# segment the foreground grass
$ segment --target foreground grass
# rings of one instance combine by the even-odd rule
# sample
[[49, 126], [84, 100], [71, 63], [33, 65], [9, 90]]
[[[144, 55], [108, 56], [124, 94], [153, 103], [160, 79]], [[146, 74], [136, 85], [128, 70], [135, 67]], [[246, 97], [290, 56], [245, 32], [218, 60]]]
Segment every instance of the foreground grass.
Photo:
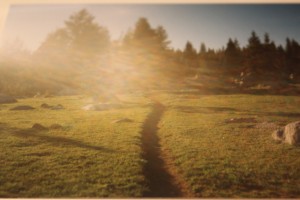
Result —
[[[0, 114], [1, 118], [0, 127], [0, 197], [134, 197], [141, 196], [145, 189], [144, 177], [142, 173], [142, 167], [144, 163], [141, 157], [141, 146], [140, 133], [142, 124], [151, 108], [144, 105], [145, 100], [141, 98], [129, 98], [134, 104], [126, 104], [124, 108], [101, 111], [84, 111], [80, 108], [88, 103], [85, 98], [76, 96], [65, 97], [22, 99], [16, 104], [0, 104]], [[35, 122], [47, 127], [54, 123], [62, 125], [62, 129], [36, 130], [30, 129]], [[61, 104], [66, 108], [63, 110], [50, 110], [39, 107], [43, 102], [52, 105]], [[35, 107], [35, 110], [21, 111], [12, 111], [8, 109], [18, 105], [29, 105]], [[134, 121], [129, 123], [111, 123], [121, 118], [128, 118]]]
[[[266, 96], [244, 95], [214, 95], [210, 96], [192, 95], [176, 95], [162, 95], [163, 102], [168, 108], [160, 124], [159, 135], [162, 147], [174, 161], [176, 167], [197, 197], [300, 197], [300, 148], [279, 143], [272, 140], [271, 133], [276, 129], [276, 125], [283, 125], [300, 119], [300, 97], [292, 96]], [[258, 122], [246, 123], [227, 123], [226, 120], [239, 117], [248, 118], [255, 118]]]
[[[84, 111], [80, 108], [88, 103], [86, 98], [78, 96], [65, 97], [22, 99], [16, 104], [0, 104], [0, 161], [0, 197], [140, 197], [148, 190], [143, 172], [143, 167], [146, 161], [141, 157], [142, 151], [141, 130], [144, 122], [151, 109], [145, 98], [134, 96], [123, 96], [124, 103], [122, 107], [101, 111]], [[165, 111], [159, 124], [160, 129], [157, 134], [163, 151], [173, 162], [178, 173], [197, 197], [300, 197], [300, 191], [300, 148], [275, 142], [271, 137], [271, 133], [278, 127], [300, 119], [300, 97], [292, 96], [223, 95], [173, 94], [163, 93], [156, 97], [165, 107]], [[63, 128], [44, 130], [36, 130], [31, 128], [36, 122], [48, 128], [53, 124], [60, 124]], [[43, 102], [50, 105], [63, 104], [65, 110], [52, 110], [39, 107]], [[254, 118], [257, 122], [227, 123], [229, 118]], [[35, 107], [35, 110], [21, 111], [12, 111], [8, 109], [19, 105], [29, 105]], [[120, 118], [129, 118], [134, 122], [112, 123]]]

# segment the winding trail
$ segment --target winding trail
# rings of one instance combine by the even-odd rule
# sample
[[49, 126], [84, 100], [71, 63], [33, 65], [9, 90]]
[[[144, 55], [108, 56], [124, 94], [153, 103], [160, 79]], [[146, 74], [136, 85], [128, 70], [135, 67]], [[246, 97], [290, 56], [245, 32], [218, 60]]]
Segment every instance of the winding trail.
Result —
[[157, 134], [158, 129], [158, 124], [162, 116], [166, 109], [164, 105], [156, 101], [154, 103], [152, 112], [148, 116], [144, 123], [142, 133], [142, 142], [143, 158], [147, 161], [144, 167], [143, 171], [147, 181], [149, 187], [148, 191], [144, 193], [144, 197], [189, 197], [193, 196], [188, 191], [186, 184], [184, 184], [182, 180], [176, 171], [175, 168], [165, 152], [162, 152], [161, 148]]

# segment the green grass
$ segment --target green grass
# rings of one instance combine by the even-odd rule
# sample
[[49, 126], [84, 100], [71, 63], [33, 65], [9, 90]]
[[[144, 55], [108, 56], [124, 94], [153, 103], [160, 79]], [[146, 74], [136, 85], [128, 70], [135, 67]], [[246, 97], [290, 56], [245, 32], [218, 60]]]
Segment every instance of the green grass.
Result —
[[[136, 104], [125, 104], [124, 108], [104, 111], [84, 111], [80, 108], [88, 103], [85, 98], [76, 96], [65, 97], [22, 99], [16, 104], [0, 104], [0, 114], [1, 118], [0, 127], [0, 197], [124, 197], [141, 196], [146, 187], [142, 171], [144, 161], [141, 157], [141, 148], [140, 133], [142, 124], [150, 110], [145, 104], [145, 100], [137, 97], [128, 99]], [[52, 129], [45, 131], [37, 131], [30, 129], [35, 122], [47, 127], [55, 123], [62, 125], [62, 129]], [[51, 105], [62, 104], [66, 110], [50, 110], [39, 107], [43, 102]], [[30, 105], [36, 108], [35, 110], [23, 111], [10, 111], [9, 109], [18, 105]], [[128, 118], [134, 121], [130, 123], [111, 123], [119, 118]]]
[[[266, 96], [244, 95], [213, 95], [209, 96], [193, 95], [165, 95], [160, 96], [168, 108], [160, 124], [159, 135], [162, 147], [169, 152], [178, 169], [196, 196], [201, 197], [281, 197], [300, 197], [300, 151], [299, 147], [290, 146], [286, 144], [277, 143], [271, 137], [271, 133], [277, 128], [272, 126], [268, 127], [260, 123], [267, 122], [282, 125], [300, 119], [300, 97], [292, 96]], [[225, 123], [228, 118], [255, 117], [258, 123]]]
[[[80, 108], [88, 103], [87, 98], [80, 96], [69, 96], [63, 97], [20, 99], [18, 103], [10, 104], [0, 104], [0, 197], [140, 197], [148, 190], [143, 172], [143, 167], [146, 161], [142, 159], [141, 136], [141, 131], [143, 123], [152, 109], [144, 97], [132, 96], [121, 96], [125, 103], [123, 107], [104, 111], [84, 111]], [[158, 135], [163, 150], [167, 152], [173, 161], [177, 170], [197, 197], [257, 197], [261, 198], [300, 197], [300, 148], [274, 141], [271, 137], [271, 133], [276, 129], [275, 125], [283, 125], [300, 119], [300, 97], [294, 96], [234, 95], [199, 95], [190, 93], [172, 94], [165, 93], [156, 95], [157, 99], [167, 107], [159, 125]], [[41, 131], [30, 129], [35, 122], [47, 127], [56, 123], [62, 125], [63, 129], [53, 129]], [[254, 117], [258, 122], [244, 123], [226, 123], [226, 119]], [[43, 102], [50, 105], [63, 104], [65, 110], [50, 110], [39, 107]], [[12, 111], [8, 109], [18, 105], [31, 105], [37, 109], [26, 111]], [[119, 118], [128, 118], [134, 121], [127, 123], [111, 123]]]

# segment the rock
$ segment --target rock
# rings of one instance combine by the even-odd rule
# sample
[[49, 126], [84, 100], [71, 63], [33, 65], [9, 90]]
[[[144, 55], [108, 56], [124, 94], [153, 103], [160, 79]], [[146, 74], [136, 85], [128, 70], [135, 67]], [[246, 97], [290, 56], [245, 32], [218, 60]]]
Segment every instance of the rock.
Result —
[[59, 124], [53, 124], [48, 128], [53, 129], [60, 129], [64, 127]]
[[277, 141], [284, 141], [285, 137], [284, 139], [284, 129], [282, 128], [280, 129], [279, 129], [273, 132], [272, 135], [273, 139]]
[[56, 105], [57, 106], [52, 106], [45, 103], [44, 103], [40, 105], [42, 106], [40, 107], [53, 110], [61, 110], [65, 108], [60, 104]]
[[95, 106], [93, 104], [89, 104], [83, 107], [82, 108], [82, 109], [87, 111], [91, 110], [95, 110]]
[[0, 104], [13, 103], [17, 102], [18, 101], [14, 98], [10, 96], [2, 94], [0, 94]]
[[44, 125], [38, 124], [40, 123], [35, 123], [32, 127], [32, 129], [39, 130], [48, 130], [48, 128], [43, 126]]
[[43, 103], [42, 105], [41, 103], [41, 108], [50, 108], [53, 107], [45, 103]]
[[127, 122], [133, 122], [133, 120], [126, 118], [121, 118], [123, 119], [119, 119], [112, 122], [112, 123], [116, 123]]
[[120, 108], [121, 106], [121, 104], [107, 103], [101, 103], [97, 104], [89, 104], [81, 108], [84, 110], [89, 111], [91, 110], [94, 111], [102, 111], [116, 108]]
[[278, 141], [282, 141], [289, 144], [294, 145], [300, 144], [300, 121], [298, 121], [296, 122], [290, 123], [288, 124], [283, 128], [277, 130], [272, 133], [272, 138]]
[[60, 104], [59, 104], [55, 106], [51, 106], [53, 107], [50, 109], [55, 110], [61, 110], [65, 108]]
[[233, 118], [225, 120], [226, 123], [255, 123], [258, 121], [254, 118]]
[[284, 131], [285, 142], [292, 145], [300, 144], [300, 121], [296, 121], [298, 122], [294, 122], [289, 124], [285, 126]]
[[27, 105], [20, 105], [22, 106], [17, 106], [13, 108], [9, 109], [12, 110], [31, 110], [36, 109], [32, 107]]
[[38, 98], [42, 96], [41, 95], [38, 91], [34, 96], [34, 98]]

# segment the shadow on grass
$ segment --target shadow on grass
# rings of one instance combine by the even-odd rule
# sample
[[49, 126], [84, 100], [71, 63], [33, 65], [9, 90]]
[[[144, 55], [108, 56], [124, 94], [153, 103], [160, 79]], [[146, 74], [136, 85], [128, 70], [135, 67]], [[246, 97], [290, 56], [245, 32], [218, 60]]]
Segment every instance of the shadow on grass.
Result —
[[297, 118], [300, 118], [300, 113], [298, 112], [269, 112], [257, 111], [245, 110], [241, 110], [240, 111], [245, 113], [242, 115], [248, 115], [246, 116], [252, 115], [260, 117], [264, 116], [265, 117], [282, 117], [291, 118], [292, 121], [294, 117], [297, 121]]
[[11, 127], [6, 123], [0, 122], [0, 134], [4, 134], [6, 132], [12, 132], [18, 129]]
[[191, 113], [200, 113], [207, 114], [221, 112], [233, 112], [240, 111], [234, 108], [224, 107], [208, 107], [190, 106], [175, 106], [174, 108], [180, 111], [180, 112]]
[[245, 110], [227, 107], [210, 107], [190, 106], [174, 106], [173, 108], [181, 112], [190, 113], [196, 113], [209, 114], [227, 112], [245, 112], [243, 113], [247, 115], [266, 116], [272, 116], [283, 117], [300, 118], [300, 113], [298, 112], [269, 112], [257, 111]]
[[300, 117], [300, 113], [292, 112], [263, 112], [260, 114], [268, 116], [272, 116], [287, 117], [291, 117], [298, 118]]
[[238, 94], [236, 95], [242, 94], [257, 95], [261, 96], [265, 95], [282, 96], [296, 96], [300, 94], [300, 89], [298, 88], [292, 87], [288, 87], [281, 89], [259, 89], [239, 88], [232, 88], [212, 87], [196, 87], [190, 86], [185, 89], [169, 91], [166, 93], [177, 95], [200, 95], [198, 96], [205, 95], [231, 95]]
[[63, 146], [72, 146], [76, 147], [83, 148], [100, 151], [109, 152], [114, 152], [113, 150], [106, 148], [98, 146], [92, 145], [76, 140], [68, 138], [57, 136], [53, 136], [45, 135], [44, 133], [48, 132], [44, 130], [24, 129], [16, 129], [13, 131], [11, 131], [11, 134], [17, 137], [28, 139], [36, 139], [42, 141], [47, 142], [54, 146], [62, 145]]

